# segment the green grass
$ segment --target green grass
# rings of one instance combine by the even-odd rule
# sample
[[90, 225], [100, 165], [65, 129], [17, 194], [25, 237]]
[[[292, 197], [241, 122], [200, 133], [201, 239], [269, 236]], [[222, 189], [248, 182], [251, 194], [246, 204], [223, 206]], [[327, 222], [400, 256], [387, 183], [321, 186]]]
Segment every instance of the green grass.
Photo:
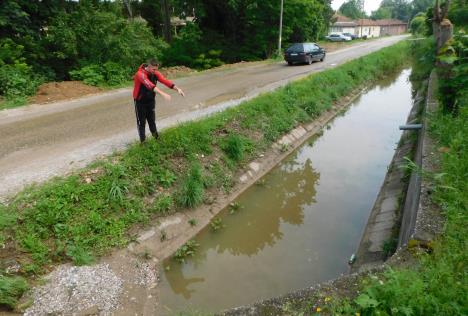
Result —
[[10, 109], [26, 105], [27, 103], [27, 97], [15, 97], [17, 98], [9, 99], [0, 99], [0, 111], [6, 109]]
[[14, 308], [18, 301], [18, 299], [28, 288], [27, 282], [24, 278], [18, 277], [12, 277], [4, 276], [0, 275], [0, 307], [5, 306], [10, 308]]
[[87, 168], [68, 177], [58, 178], [41, 185], [29, 187], [0, 209], [1, 239], [13, 247], [11, 255], [17, 257], [23, 268], [20, 273], [27, 275], [43, 273], [45, 267], [68, 261], [83, 265], [113, 248], [126, 245], [132, 238], [127, 231], [136, 224], [147, 224], [152, 216], [158, 216], [203, 204], [207, 189], [228, 192], [234, 183], [233, 174], [247, 162], [264, 150], [285, 133], [302, 123], [311, 121], [341, 98], [360, 87], [401, 68], [406, 61], [408, 52], [406, 43], [401, 43], [332, 69], [316, 74], [270, 93], [264, 94], [241, 105], [200, 121], [187, 123], [164, 131], [158, 141], [151, 140], [144, 146], [135, 144], [125, 151], [94, 163]]

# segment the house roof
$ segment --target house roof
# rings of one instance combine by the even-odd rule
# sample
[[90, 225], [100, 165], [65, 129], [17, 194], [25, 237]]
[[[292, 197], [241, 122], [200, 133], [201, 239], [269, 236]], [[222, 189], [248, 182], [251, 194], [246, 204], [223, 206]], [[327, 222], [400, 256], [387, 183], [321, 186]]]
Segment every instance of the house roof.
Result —
[[333, 26], [349, 27], [353, 27], [357, 25], [353, 20], [349, 18], [339, 14], [335, 14], [332, 19], [336, 21], [333, 24]]
[[376, 21], [369, 19], [357, 19], [356, 22], [358, 26], [379, 26], [382, 25], [378, 23], [378, 20]]
[[406, 26], [407, 24], [408, 23], [395, 19], [383, 19], [375, 21], [379, 23], [379, 25], [384, 26], [402, 25]]
[[353, 20], [345, 16], [335, 13], [332, 20], [336, 21], [332, 25], [336, 27], [345, 27], [368, 26], [393, 26], [402, 25], [406, 26], [408, 23], [395, 19], [382, 19], [378, 20], [364, 19]]

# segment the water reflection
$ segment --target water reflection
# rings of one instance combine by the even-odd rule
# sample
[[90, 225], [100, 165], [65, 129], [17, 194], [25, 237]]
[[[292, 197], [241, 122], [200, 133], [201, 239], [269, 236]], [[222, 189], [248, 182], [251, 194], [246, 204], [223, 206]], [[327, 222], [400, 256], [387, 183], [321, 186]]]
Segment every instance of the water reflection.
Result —
[[[221, 231], [214, 233], [208, 228], [204, 229], [197, 239], [202, 245], [195, 257], [190, 259], [189, 264], [196, 268], [207, 260], [207, 255], [211, 250], [219, 254], [228, 253], [235, 256], [252, 256], [256, 255], [267, 247], [273, 247], [277, 241], [281, 240], [284, 234], [281, 230], [281, 223], [286, 223], [297, 226], [303, 224], [305, 207], [315, 202], [316, 188], [320, 175], [313, 167], [310, 158], [300, 163], [294, 156], [287, 160], [279, 169], [275, 170], [264, 178], [261, 183], [238, 198], [241, 208], [236, 214], [226, 216], [228, 209], [219, 214], [227, 227]], [[194, 284], [206, 281], [203, 277], [195, 277], [185, 278], [184, 273], [185, 265], [176, 263], [169, 259], [164, 262], [165, 267], [169, 266], [170, 270], [165, 273], [169, 285], [175, 294], [181, 294], [185, 299], [189, 299], [195, 290], [188, 288]], [[243, 208], [244, 203], [249, 206]]]

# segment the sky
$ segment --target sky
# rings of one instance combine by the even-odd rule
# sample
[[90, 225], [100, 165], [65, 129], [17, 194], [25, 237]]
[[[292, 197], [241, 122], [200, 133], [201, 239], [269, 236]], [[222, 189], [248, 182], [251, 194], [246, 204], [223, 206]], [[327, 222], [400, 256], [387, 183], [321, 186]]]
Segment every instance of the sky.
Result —
[[[371, 14], [370, 13], [378, 8], [381, 1], [382, 0], [364, 0], [364, 7], [367, 14]], [[332, 0], [332, 7], [335, 11], [336, 10], [347, 0]]]

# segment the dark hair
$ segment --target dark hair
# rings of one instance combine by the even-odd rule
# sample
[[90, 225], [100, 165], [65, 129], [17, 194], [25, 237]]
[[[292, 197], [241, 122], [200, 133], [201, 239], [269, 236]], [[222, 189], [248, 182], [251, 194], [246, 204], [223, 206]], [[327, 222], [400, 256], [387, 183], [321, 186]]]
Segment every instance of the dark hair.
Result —
[[155, 58], [150, 58], [149, 60], [148, 58], [147, 65], [150, 66], [159, 66], [160, 64], [160, 62]]

